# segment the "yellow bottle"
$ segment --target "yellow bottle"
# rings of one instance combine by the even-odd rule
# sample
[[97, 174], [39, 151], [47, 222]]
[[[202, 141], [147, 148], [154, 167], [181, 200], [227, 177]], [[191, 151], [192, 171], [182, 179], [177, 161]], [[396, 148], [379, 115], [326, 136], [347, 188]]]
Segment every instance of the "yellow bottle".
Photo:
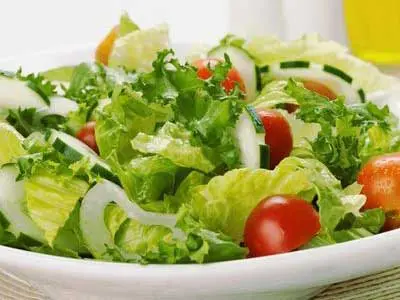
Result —
[[347, 29], [350, 46], [354, 54], [365, 60], [371, 61], [378, 64], [400, 65], [400, 0], [344, 0], [344, 10]]

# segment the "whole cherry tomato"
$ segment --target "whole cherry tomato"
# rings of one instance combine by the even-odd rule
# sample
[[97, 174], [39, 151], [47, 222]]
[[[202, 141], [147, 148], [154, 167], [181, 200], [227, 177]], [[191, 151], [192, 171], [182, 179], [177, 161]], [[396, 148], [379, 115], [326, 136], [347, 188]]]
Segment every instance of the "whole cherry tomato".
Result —
[[319, 216], [311, 204], [296, 196], [290, 195], [275, 195], [261, 201], [253, 210], [249, 216], [245, 225], [244, 238], [245, 245], [249, 248], [250, 257], [256, 257], [288, 252], [296, 249], [304, 245], [312, 239], [320, 231], [320, 225]]

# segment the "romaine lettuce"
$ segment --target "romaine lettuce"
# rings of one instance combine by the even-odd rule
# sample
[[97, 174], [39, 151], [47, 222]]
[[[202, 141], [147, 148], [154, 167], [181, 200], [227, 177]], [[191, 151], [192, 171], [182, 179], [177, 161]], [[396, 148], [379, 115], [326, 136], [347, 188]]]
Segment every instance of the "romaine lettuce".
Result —
[[52, 246], [59, 230], [63, 227], [76, 205], [79, 199], [85, 194], [90, 186], [84, 181], [70, 177], [71, 176], [60, 174], [53, 174], [44, 170], [27, 179], [26, 178], [24, 184], [27, 210], [29, 215], [33, 220], [45, 233], [45, 237], [48, 243]]
[[273, 171], [260, 169], [253, 170], [249, 169], [237, 169], [227, 172], [225, 175], [212, 178], [208, 184], [195, 188], [193, 192], [192, 209], [193, 214], [210, 229], [215, 231], [219, 231], [232, 237], [238, 242], [242, 241], [244, 226], [246, 220], [251, 211], [262, 199], [275, 194], [310, 194], [308, 201], [311, 201], [316, 192], [308, 193], [314, 189], [313, 183], [308, 179], [308, 170], [302, 169], [298, 162], [295, 158], [287, 158], [278, 165]]
[[96, 140], [102, 158], [107, 159], [114, 152], [116, 153], [120, 162], [127, 162], [137, 154], [132, 148], [131, 143], [131, 139], [135, 137], [139, 132], [143, 134], [147, 133], [152, 134], [156, 125], [156, 116], [152, 109], [148, 107], [141, 97], [140, 93], [133, 92], [129, 94], [121, 94], [115, 97], [111, 103], [106, 106], [96, 122]]
[[215, 165], [205, 156], [202, 147], [194, 146], [190, 144], [191, 136], [191, 132], [186, 130], [184, 127], [174, 123], [166, 122], [156, 135], [148, 135], [144, 133], [139, 133], [131, 142], [133, 149], [145, 154], [158, 154], [174, 162], [176, 165], [188, 168], [193, 168], [208, 173], [215, 169]]
[[23, 142], [24, 138], [11, 126], [6, 123], [0, 122], [0, 145], [2, 145], [0, 148], [0, 166], [6, 163], [13, 162], [17, 158], [27, 153], [23, 147]]

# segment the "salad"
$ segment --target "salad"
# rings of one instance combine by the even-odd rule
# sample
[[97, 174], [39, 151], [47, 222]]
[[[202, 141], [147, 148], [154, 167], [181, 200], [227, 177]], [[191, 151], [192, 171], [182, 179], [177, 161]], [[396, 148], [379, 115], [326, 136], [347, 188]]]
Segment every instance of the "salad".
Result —
[[124, 13], [119, 22], [97, 47], [94, 62], [62, 67], [35, 74], [1, 71], [0, 82], [0, 244], [45, 254], [119, 262], [172, 264], [179, 263], [204, 263], [263, 256], [340, 243], [374, 235], [382, 231], [399, 227], [400, 193], [400, 137], [397, 120], [388, 107], [368, 101], [369, 93], [393, 87], [397, 80], [380, 73], [377, 68], [350, 55], [342, 46], [309, 34], [296, 41], [283, 42], [271, 37], [260, 37], [247, 40], [229, 34], [211, 49], [192, 51], [184, 60], [176, 58], [169, 42], [167, 25], [142, 30]]

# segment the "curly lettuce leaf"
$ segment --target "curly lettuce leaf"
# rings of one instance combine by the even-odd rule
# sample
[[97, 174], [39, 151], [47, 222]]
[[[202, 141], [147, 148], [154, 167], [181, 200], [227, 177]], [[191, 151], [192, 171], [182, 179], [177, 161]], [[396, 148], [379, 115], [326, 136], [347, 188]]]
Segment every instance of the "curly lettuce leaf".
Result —
[[206, 81], [199, 79], [195, 68], [187, 64], [183, 65], [176, 59], [172, 57], [173, 50], [163, 50], [153, 64], [153, 72], [139, 75], [139, 80], [133, 85], [133, 89], [142, 92], [144, 97], [151, 105], [157, 104], [161, 107], [169, 106], [174, 110], [169, 120], [175, 123], [179, 123], [192, 132], [192, 142], [206, 149], [211, 160], [220, 165], [222, 170], [240, 166], [240, 155], [233, 132], [237, 120], [243, 109], [243, 96], [239, 89], [227, 95], [221, 84], [232, 65], [228, 57], [225, 62], [216, 65], [213, 70], [213, 76]]
[[44, 131], [48, 128], [52, 128], [56, 129], [64, 125], [65, 121], [64, 117], [56, 115], [51, 115], [45, 116], [36, 109], [32, 108], [23, 109], [20, 108], [16, 109], [12, 109], [8, 110], [8, 114], [5, 120], [10, 124], [21, 134], [26, 137], [34, 132], [39, 131]]
[[152, 134], [156, 125], [156, 116], [152, 109], [148, 107], [139, 93], [134, 92], [129, 94], [121, 94], [113, 99], [113, 101], [104, 108], [103, 112], [99, 117], [96, 123], [96, 141], [102, 158], [106, 159], [114, 152], [116, 153], [120, 162], [126, 162], [133, 158], [136, 154], [131, 145], [131, 141], [138, 133], [145, 134]]
[[345, 105], [342, 99], [331, 101], [296, 84], [293, 80], [289, 80], [285, 90], [287, 94], [296, 99], [300, 106], [295, 116], [307, 123], [315, 123], [320, 124], [321, 128], [316, 139], [311, 144], [313, 155], [327, 166], [332, 173], [341, 181], [344, 187], [354, 182], [362, 164], [375, 155], [397, 151], [399, 147], [398, 139], [394, 139], [398, 135], [398, 131], [394, 129], [397, 121], [390, 113], [387, 107], [379, 108], [371, 102], [349, 106]]

